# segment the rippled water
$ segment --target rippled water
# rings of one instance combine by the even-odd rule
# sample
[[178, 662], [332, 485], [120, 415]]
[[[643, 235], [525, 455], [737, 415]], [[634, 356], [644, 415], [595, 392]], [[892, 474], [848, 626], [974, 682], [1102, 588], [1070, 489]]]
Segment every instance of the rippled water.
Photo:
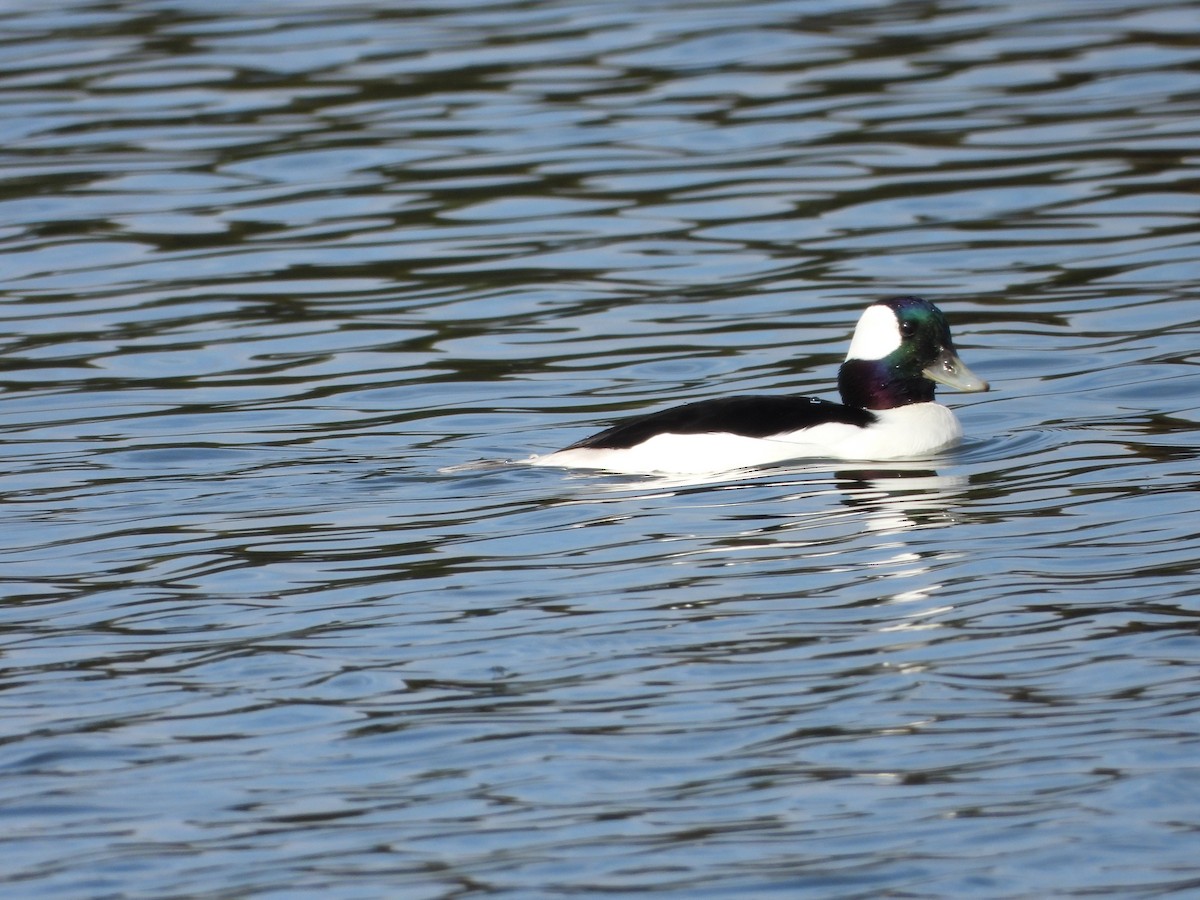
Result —
[[[245, 3], [150, 0], [0, 10], [2, 564], [0, 882], [16, 897], [407, 897], [601, 895], [919, 897], [1185, 894], [1200, 889], [1200, 694], [1199, 373], [1200, 7], [1166, 2], [660, 2]], [[852, 323], [865, 302], [897, 292], [928, 294], [948, 312], [966, 362], [995, 386], [991, 395], [950, 395], [969, 438], [959, 453], [911, 467], [792, 466], [692, 484], [522, 468], [444, 473], [466, 462], [556, 449], [626, 412], [745, 390], [829, 393]]]

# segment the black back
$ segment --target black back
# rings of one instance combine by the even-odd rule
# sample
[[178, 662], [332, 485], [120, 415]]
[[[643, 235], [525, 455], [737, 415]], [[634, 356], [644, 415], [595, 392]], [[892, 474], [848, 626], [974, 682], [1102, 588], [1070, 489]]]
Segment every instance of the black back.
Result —
[[694, 402], [621, 422], [606, 430], [576, 443], [565, 449], [627, 449], [662, 433], [683, 434], [727, 433], [754, 438], [763, 438], [831, 422], [866, 427], [877, 420], [871, 411], [810, 397], [759, 395], [738, 395]]

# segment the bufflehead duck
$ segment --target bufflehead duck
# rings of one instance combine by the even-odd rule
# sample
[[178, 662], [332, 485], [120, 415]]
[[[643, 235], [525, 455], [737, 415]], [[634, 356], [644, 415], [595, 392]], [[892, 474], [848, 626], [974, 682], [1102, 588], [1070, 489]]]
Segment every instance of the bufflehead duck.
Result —
[[905, 295], [868, 306], [859, 319], [837, 380], [843, 403], [803, 396], [745, 395], [703, 400], [626, 420], [556, 452], [531, 458], [533, 465], [595, 469], [623, 473], [703, 474], [803, 458], [875, 461], [927, 456], [959, 443], [963, 430], [952, 411], [934, 401], [935, 382], [966, 392], [988, 391], [989, 385], [971, 372], [957, 356], [945, 317], [935, 305], [919, 297]]

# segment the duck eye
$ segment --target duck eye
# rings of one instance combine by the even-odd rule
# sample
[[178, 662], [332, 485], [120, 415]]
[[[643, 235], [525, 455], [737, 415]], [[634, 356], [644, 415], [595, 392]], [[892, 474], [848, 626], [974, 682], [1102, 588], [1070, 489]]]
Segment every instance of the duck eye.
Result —
[[900, 330], [903, 337], [906, 338], [912, 337], [916, 330], [916, 323], [910, 320], [902, 320], [900, 323]]

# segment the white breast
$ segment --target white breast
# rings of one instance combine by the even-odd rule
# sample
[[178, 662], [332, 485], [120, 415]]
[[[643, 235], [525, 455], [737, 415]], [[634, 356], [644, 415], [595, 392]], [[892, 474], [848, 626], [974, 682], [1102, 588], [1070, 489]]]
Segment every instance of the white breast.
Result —
[[[961, 425], [951, 409], [934, 402], [925, 402], [874, 412], [879, 421], [866, 429], [855, 429], [855, 433], [843, 435], [830, 450], [830, 455], [840, 459], [871, 460], [884, 460], [926, 456], [957, 445], [962, 437]], [[815, 431], [832, 426], [819, 426]]]

